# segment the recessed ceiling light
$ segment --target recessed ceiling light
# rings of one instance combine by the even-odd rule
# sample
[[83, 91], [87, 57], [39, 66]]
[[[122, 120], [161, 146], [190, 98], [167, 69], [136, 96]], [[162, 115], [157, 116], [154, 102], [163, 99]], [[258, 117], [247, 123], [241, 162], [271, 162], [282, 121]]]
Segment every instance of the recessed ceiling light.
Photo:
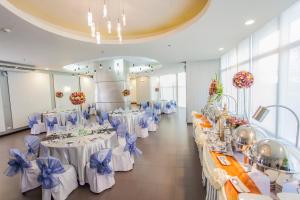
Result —
[[221, 47], [217, 50], [219, 51], [223, 51], [224, 49], [225, 48]]
[[247, 20], [244, 24], [247, 26], [249, 26], [255, 23], [255, 20], [251, 19]]
[[10, 33], [11, 31], [11, 29], [7, 28], [1, 28], [0, 31], [6, 33]]
[[45, 70], [49, 70], [49, 68], [45, 68]]

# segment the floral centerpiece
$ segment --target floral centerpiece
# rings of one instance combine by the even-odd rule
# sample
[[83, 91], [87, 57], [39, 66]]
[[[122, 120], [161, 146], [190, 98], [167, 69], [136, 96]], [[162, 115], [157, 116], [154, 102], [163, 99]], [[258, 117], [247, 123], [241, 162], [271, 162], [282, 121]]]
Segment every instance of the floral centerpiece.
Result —
[[223, 93], [223, 86], [220, 80], [216, 74], [215, 78], [212, 79], [209, 87], [209, 100], [210, 102], [219, 101], [221, 100]]
[[241, 71], [237, 73], [236, 73], [233, 78], [233, 85], [238, 88], [241, 89], [249, 88], [253, 85], [254, 81], [254, 77], [253, 74], [247, 71]]
[[242, 125], [246, 125], [250, 123], [247, 121], [247, 120], [233, 116], [230, 116], [227, 120], [227, 125], [228, 123], [229, 127], [234, 129], [237, 128]]
[[123, 96], [125, 97], [130, 95], [130, 90], [126, 89], [122, 91]]
[[72, 104], [75, 105], [83, 105], [81, 104], [85, 103], [86, 99], [85, 94], [82, 92], [75, 92], [71, 93], [71, 94], [69, 98]]
[[58, 91], [57, 91], [55, 95], [57, 98], [62, 98], [64, 96], [63, 93], [64, 92]]

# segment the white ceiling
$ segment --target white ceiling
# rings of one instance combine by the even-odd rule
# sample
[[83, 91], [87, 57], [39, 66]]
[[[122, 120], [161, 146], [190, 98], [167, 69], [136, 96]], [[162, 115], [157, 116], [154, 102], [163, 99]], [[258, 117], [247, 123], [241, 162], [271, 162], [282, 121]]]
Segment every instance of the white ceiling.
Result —
[[[219, 47], [224, 47], [225, 51], [231, 48], [241, 40], [260, 27], [293, 3], [297, 0], [211, 0], [210, 5], [204, 15], [198, 19], [195, 23], [184, 29], [160, 38], [142, 43], [131, 44], [99, 45], [70, 39], [42, 30], [12, 14], [11, 12], [0, 6], [0, 28], [4, 27], [12, 29], [11, 33], [0, 33], [0, 60], [30, 64], [45, 67], [52, 67], [58, 69], [65, 65], [106, 57], [125, 56], [138, 56], [151, 58], [157, 60], [162, 64], [173, 63], [178, 63], [184, 61], [192, 61], [212, 59], [218, 58], [222, 53], [217, 51]], [[244, 22], [250, 18], [256, 19], [256, 23], [252, 26], [248, 27], [244, 26]], [[171, 47], [167, 46], [171, 43]]]

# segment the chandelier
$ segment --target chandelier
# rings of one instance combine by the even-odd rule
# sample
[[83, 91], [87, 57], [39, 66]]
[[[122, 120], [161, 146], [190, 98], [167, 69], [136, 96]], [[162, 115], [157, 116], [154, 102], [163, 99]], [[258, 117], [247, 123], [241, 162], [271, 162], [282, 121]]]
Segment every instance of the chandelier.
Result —
[[110, 17], [110, 13], [108, 9], [108, 1], [110, 0], [103, 0], [103, 6], [101, 10], [101, 5], [97, 8], [96, 9], [97, 12], [102, 14], [98, 18], [96, 17], [92, 17], [95, 16], [92, 11], [90, 7], [87, 14], [87, 24], [89, 27], [91, 32], [91, 36], [96, 39], [96, 43], [100, 45], [101, 41], [100, 23], [102, 23], [106, 24], [107, 28], [107, 30], [106, 30], [108, 34], [112, 34], [112, 27], [114, 24], [116, 27], [116, 34], [118, 39], [121, 44], [122, 40], [122, 27], [125, 27], [127, 23], [126, 20], [125, 10], [121, 5], [121, 0], [120, 1], [120, 12], [116, 19], [115, 20], [115, 24], [112, 21]]

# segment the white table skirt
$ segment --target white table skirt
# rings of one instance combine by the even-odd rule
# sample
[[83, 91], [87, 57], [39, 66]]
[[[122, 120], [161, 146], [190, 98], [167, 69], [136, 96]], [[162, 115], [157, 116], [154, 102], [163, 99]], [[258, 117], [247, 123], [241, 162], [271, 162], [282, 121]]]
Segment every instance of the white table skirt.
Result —
[[[81, 138], [79, 143], [71, 144], [71, 145], [64, 143], [50, 143], [46, 141], [42, 141], [42, 145], [48, 147], [50, 155], [59, 159], [64, 164], [69, 164], [74, 166], [77, 172], [78, 178], [80, 185], [84, 185], [86, 182], [85, 171], [85, 167], [88, 162], [91, 155], [96, 152], [104, 148], [113, 148], [118, 146], [118, 140], [117, 136], [115, 132], [114, 132], [109, 135], [102, 134], [98, 135], [92, 135], [84, 136]], [[69, 140], [73, 141], [79, 138], [79, 137], [75, 138], [68, 138], [65, 140]], [[89, 141], [92, 139], [94, 141]]]
[[127, 124], [129, 133], [132, 134], [136, 133], [136, 126], [138, 123], [138, 119], [143, 116], [144, 112], [128, 112], [130, 113], [114, 114], [110, 114], [111, 117], [116, 117], [122, 121], [123, 122]]

